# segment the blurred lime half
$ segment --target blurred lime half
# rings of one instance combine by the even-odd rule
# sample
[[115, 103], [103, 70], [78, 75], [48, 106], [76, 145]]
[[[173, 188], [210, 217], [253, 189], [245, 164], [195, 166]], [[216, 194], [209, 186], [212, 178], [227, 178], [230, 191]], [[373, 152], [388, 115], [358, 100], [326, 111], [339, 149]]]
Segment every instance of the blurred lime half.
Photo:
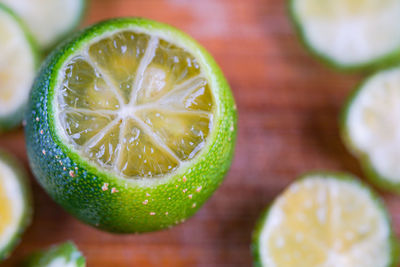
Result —
[[370, 267], [383, 267], [396, 266], [397, 260], [397, 249], [392, 232], [389, 218], [382, 203], [368, 188], [352, 177], [345, 174], [335, 173], [311, 173], [289, 186], [273, 203], [268, 210], [262, 217], [254, 234], [253, 250], [255, 258], [256, 266], [271, 267], [321, 267], [353, 267], [357, 266]]
[[10, 7], [15, 13], [19, 15], [26, 24], [36, 40], [42, 49], [47, 49], [54, 45], [58, 41], [77, 26], [81, 22], [86, 5], [86, 0], [0, 0], [0, 2]]
[[313, 53], [328, 63], [340, 69], [354, 69], [374, 66], [398, 59], [400, 54], [400, 29], [398, 26], [398, 22], [400, 15], [400, 0], [289, 0], [291, 16], [298, 31], [305, 44], [309, 49]]
[[0, 132], [14, 127], [20, 123], [22, 118], [23, 109], [26, 104], [36, 71], [37, 52], [34, 44], [24, 26], [12, 12], [0, 3]]
[[376, 184], [386, 189], [400, 193], [400, 127], [399, 123], [400, 115], [400, 68], [397, 67], [379, 72], [371, 76], [352, 94], [343, 110], [342, 117], [342, 133], [344, 142], [352, 153], [360, 160], [361, 164], [370, 180]]

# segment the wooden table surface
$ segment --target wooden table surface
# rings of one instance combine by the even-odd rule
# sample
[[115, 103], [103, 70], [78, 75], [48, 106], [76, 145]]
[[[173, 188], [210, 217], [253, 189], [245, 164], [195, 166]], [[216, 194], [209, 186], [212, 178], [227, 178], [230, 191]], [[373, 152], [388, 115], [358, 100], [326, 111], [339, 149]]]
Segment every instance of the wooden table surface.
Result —
[[[340, 170], [351, 172], [361, 177], [362, 173], [356, 161], [346, 151], [340, 140], [337, 125], [338, 112], [352, 87], [358, 83], [363, 76], [336, 73], [312, 59], [299, 43], [287, 18], [284, 0], [163, 0], [92, 0], [84, 26], [104, 19], [119, 16], [141, 16], [171, 24], [189, 33], [209, 50], [214, 56], [226, 75], [236, 98], [239, 114], [239, 133], [234, 163], [222, 186], [197, 214], [185, 223], [166, 231], [140, 235], [114, 235], [98, 231], [79, 222], [54, 203], [31, 177], [34, 192], [35, 212], [33, 223], [24, 235], [21, 243], [8, 261], [0, 266], [13, 266], [23, 257], [31, 252], [65, 240], [74, 240], [87, 258], [88, 267], [118, 266], [251, 266], [252, 260], [249, 248], [252, 229], [261, 211], [292, 181], [303, 172], [317, 169]], [[28, 167], [22, 129], [0, 136], [0, 147], [12, 152]], [[382, 194], [393, 217], [396, 233], [400, 235], [400, 197], [389, 194]]]

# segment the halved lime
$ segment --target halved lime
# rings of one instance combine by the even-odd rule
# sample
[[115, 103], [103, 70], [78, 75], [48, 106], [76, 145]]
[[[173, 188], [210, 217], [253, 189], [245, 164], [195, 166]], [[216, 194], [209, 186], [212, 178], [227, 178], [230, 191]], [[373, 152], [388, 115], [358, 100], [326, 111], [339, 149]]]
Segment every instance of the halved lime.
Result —
[[398, 119], [400, 115], [400, 68], [393, 68], [376, 73], [370, 77], [352, 94], [342, 112], [342, 128], [343, 140], [349, 149], [360, 161], [368, 177], [376, 184], [386, 189], [400, 193], [400, 167], [399, 163], [400, 153], [400, 127]]
[[86, 30], [82, 35], [54, 53], [35, 84], [27, 117], [26, 138], [29, 155], [33, 169], [39, 181], [52, 196], [68, 210], [86, 222], [107, 230], [120, 232], [147, 231], [164, 228], [182, 221], [194, 213], [220, 184], [231, 163], [236, 133], [236, 113], [231, 91], [220, 70], [210, 55], [192, 39], [172, 27], [145, 19], [127, 18], [107, 21]]
[[15, 13], [19, 15], [26, 24], [36, 40], [42, 49], [46, 49], [50, 48], [58, 41], [76, 27], [77, 27], [81, 20], [86, 6], [86, 0], [0, 0], [0, 2], [10, 7]]
[[33, 254], [26, 262], [23, 266], [30, 267], [86, 267], [86, 260], [73, 242], [67, 242], [65, 243], [51, 247], [50, 249]]
[[37, 52], [33, 43], [23, 24], [18, 19], [8, 8], [0, 4], [0, 132], [18, 126], [22, 119], [23, 109], [26, 104], [35, 74], [37, 58]]
[[29, 223], [30, 223], [32, 210], [31, 203], [31, 194], [27, 178], [22, 166], [19, 165], [17, 161], [5, 153], [0, 151], [0, 260], [5, 259], [12, 251], [19, 242], [22, 234]]
[[400, 0], [290, 0], [290, 13], [296, 27], [303, 41], [310, 51], [331, 65], [340, 69], [354, 69], [375, 66], [400, 59], [400, 29], [397, 25], [400, 14]]
[[352, 267], [356, 266], [371, 267], [395, 267], [398, 259], [397, 246], [391, 229], [390, 220], [382, 202], [364, 185], [349, 175], [338, 173], [310, 173], [291, 185], [276, 199], [268, 210], [262, 217], [254, 234], [253, 250], [257, 266], [280, 267], [320, 267]]

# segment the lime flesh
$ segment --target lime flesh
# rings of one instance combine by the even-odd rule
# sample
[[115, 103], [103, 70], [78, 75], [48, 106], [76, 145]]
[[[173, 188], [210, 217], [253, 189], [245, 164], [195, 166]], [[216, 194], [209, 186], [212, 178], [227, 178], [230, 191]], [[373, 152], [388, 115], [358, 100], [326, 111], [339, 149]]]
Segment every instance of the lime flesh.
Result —
[[383, 65], [398, 58], [398, 52], [400, 45], [400, 29], [396, 26], [397, 21], [400, 16], [400, 0], [326, 0], [322, 1], [318, 0], [290, 0], [290, 7], [293, 19], [296, 25], [304, 42], [311, 51], [328, 63], [340, 69], [360, 69], [360, 68]]
[[193, 159], [206, 143], [208, 134], [212, 126], [212, 113], [213, 101], [207, 81], [194, 57], [183, 50], [161, 39], [144, 34], [138, 34], [132, 31], [123, 31], [114, 33], [85, 47], [70, 59], [64, 68], [65, 75], [62, 84], [59, 88], [56, 109], [58, 121], [63, 131], [64, 138], [83, 156], [96, 163], [98, 167], [111, 170], [126, 178], [143, 177], [153, 177], [171, 172], [187, 161]]
[[290, 266], [309, 267], [319, 266], [330, 267], [349, 267], [356, 266], [385, 267], [392, 266], [395, 259], [391, 257], [394, 250], [390, 222], [382, 205], [368, 189], [352, 178], [346, 175], [331, 173], [316, 173], [308, 175], [288, 187], [276, 200], [260, 223], [257, 248], [262, 266], [286, 267]]

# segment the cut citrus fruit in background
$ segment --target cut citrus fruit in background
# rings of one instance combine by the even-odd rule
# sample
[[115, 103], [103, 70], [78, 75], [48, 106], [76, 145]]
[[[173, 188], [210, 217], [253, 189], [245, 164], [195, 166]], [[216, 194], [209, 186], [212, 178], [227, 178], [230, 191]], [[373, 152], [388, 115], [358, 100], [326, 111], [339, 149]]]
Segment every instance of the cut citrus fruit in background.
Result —
[[400, 28], [397, 26], [400, 15], [400, 0], [289, 0], [290, 10], [293, 21], [303, 41], [310, 51], [324, 60], [331, 65], [341, 69], [353, 69], [365, 67], [377, 66], [381, 64], [386, 64], [400, 58]]
[[31, 194], [26, 175], [23, 171], [23, 167], [19, 165], [16, 161], [6, 154], [0, 151], [0, 260], [2, 260], [8, 256], [19, 242], [22, 234], [25, 229], [30, 222], [32, 210], [30, 200], [31, 202]]
[[292, 267], [315, 267], [319, 266], [330, 267], [352, 267], [356, 266], [371, 267], [383, 267], [396, 266], [397, 260], [397, 248], [387, 213], [382, 203], [368, 188], [352, 177], [345, 174], [333, 173], [310, 173], [288, 187], [274, 202], [262, 217], [254, 234], [253, 250], [257, 266]]
[[145, 19], [130, 18], [107, 21], [88, 29], [79, 37], [58, 50], [48, 61], [34, 87], [27, 118], [26, 137], [29, 158], [34, 172], [39, 181], [54, 199], [79, 218], [86, 222], [106, 230], [120, 232], [150, 231], [164, 228], [182, 221], [194, 213], [210, 196], [222, 181], [231, 163], [236, 135], [236, 113], [234, 101], [229, 87], [220, 70], [210, 55], [192, 39], [172, 27]]
[[399, 123], [400, 113], [400, 68], [395, 68], [382, 71], [368, 78], [353, 94], [349, 99], [347, 105], [344, 107], [342, 115], [342, 132], [344, 141], [347, 146], [360, 161], [368, 177], [376, 184], [381, 186], [386, 189], [400, 193], [400, 127]]
[[72, 30], [78, 26], [83, 16], [86, 6], [86, 0], [0, 0], [0, 2], [10, 7], [26, 24], [36, 40], [42, 49], [46, 49], [50, 48], [58, 41]]
[[18, 125], [22, 119], [23, 109], [27, 102], [29, 94], [35, 75], [37, 56], [37, 52], [33, 43], [23, 25], [13, 13], [0, 3], [0, 132], [6, 130], [10, 129]]
[[25, 262], [24, 266], [27, 267], [85, 267], [87, 262], [73, 242], [67, 242], [66, 243], [51, 247], [51, 248], [45, 251], [38, 252], [34, 254]]

